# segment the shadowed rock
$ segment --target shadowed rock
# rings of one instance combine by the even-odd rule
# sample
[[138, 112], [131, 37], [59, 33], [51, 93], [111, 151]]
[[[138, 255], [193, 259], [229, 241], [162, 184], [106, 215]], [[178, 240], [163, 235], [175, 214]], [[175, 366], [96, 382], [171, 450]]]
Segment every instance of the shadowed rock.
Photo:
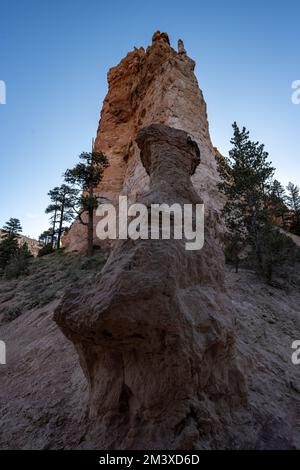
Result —
[[[206, 221], [205, 242], [202, 250], [186, 251], [185, 240], [118, 240], [96, 285], [85, 292], [69, 292], [55, 313], [55, 319], [64, 333], [75, 345], [90, 388], [89, 413], [89, 437], [103, 448], [203, 448], [221, 424], [220, 415], [232, 406], [238, 406], [245, 397], [244, 379], [235, 362], [234, 339], [230, 304], [224, 294], [223, 281], [224, 262], [222, 252], [211, 231], [209, 216]], [[190, 179], [200, 161], [199, 147], [185, 132], [160, 124], [154, 124], [139, 131], [136, 142], [141, 150], [141, 160], [150, 178], [149, 189], [139, 201], [149, 207], [154, 203], [198, 204], [202, 202], [194, 189]]]

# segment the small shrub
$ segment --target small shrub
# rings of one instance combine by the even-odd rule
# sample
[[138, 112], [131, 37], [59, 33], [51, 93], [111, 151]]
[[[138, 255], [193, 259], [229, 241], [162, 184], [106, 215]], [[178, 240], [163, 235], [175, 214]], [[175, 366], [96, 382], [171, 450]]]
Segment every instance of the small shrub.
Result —
[[23, 311], [22, 307], [18, 306], [16, 306], [9, 308], [5, 309], [0, 322], [1, 324], [8, 323], [14, 320], [20, 316], [23, 312]]
[[48, 244], [46, 245], [40, 249], [38, 253], [38, 257], [40, 257], [50, 254], [54, 252], [54, 250], [51, 244]]
[[19, 254], [16, 256], [11, 258], [9, 262], [4, 271], [4, 275], [6, 279], [10, 280], [11, 279], [15, 279], [21, 276], [28, 274], [29, 270], [29, 262], [30, 264], [29, 258], [21, 254]]
[[259, 239], [261, 250], [261, 264], [259, 267], [261, 272], [268, 282], [272, 281], [274, 271], [279, 267], [282, 269], [289, 266], [293, 266], [296, 262], [300, 260], [300, 251], [291, 238], [285, 234], [280, 232], [277, 228], [266, 226], [264, 230], [259, 235]]
[[57, 298], [57, 289], [55, 288], [49, 288], [49, 289], [38, 295], [35, 300], [36, 300], [36, 306], [40, 307], [44, 306], [48, 304]]

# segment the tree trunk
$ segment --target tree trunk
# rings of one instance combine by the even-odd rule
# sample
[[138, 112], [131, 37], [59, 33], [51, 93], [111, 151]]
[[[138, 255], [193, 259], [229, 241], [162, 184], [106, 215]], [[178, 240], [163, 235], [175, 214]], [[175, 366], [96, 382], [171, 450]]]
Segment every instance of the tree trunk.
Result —
[[252, 227], [252, 236], [254, 240], [254, 243], [256, 258], [259, 270], [262, 271], [262, 263], [261, 248], [260, 244], [258, 231], [257, 216], [257, 211], [255, 208], [252, 214], [251, 229]]
[[63, 219], [64, 215], [65, 197], [64, 195], [61, 206], [61, 209], [60, 218], [58, 234], [57, 243], [57, 249], [61, 248], [60, 247], [60, 243], [62, 231]]
[[269, 273], [269, 282], [271, 282], [273, 277], [273, 271], [272, 266], [270, 266]]
[[236, 256], [235, 261], [235, 273], [238, 273], [239, 265], [239, 260], [238, 256]]
[[88, 223], [87, 227], [88, 233], [88, 247], [87, 254], [89, 257], [93, 256], [93, 221], [94, 209], [92, 204], [93, 198], [93, 184], [91, 183], [89, 184], [89, 188], [90, 206], [88, 212]]
[[88, 213], [88, 249], [87, 254], [89, 257], [93, 256], [93, 209], [90, 209]]
[[[54, 217], [53, 222], [52, 232], [51, 237], [51, 243], [52, 249], [54, 244], [55, 229], [56, 223], [57, 213], [57, 209], [55, 209]], [[56, 205], [56, 202], [55, 203]]]

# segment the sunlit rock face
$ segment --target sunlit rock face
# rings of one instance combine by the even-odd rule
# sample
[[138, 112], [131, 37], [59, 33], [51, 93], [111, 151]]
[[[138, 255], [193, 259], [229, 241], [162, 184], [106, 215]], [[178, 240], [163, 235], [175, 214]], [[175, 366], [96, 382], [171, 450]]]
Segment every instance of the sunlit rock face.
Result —
[[[222, 204], [222, 198], [217, 189], [218, 178], [215, 158], [216, 150], [213, 146], [210, 139], [206, 109], [206, 104], [194, 73], [195, 63], [186, 53], [182, 40], [178, 40], [178, 50], [172, 49], [167, 33], [156, 32], [153, 36], [152, 45], [147, 48], [136, 48], [108, 72], [108, 93], [104, 101], [95, 144], [95, 148], [108, 156], [110, 164], [101, 183], [96, 189], [97, 195], [117, 205], [119, 194], [127, 195], [132, 203], [149, 187], [149, 177], [140, 161], [140, 151], [136, 142], [138, 130], [154, 123], [161, 123], [187, 132], [197, 144], [201, 152], [201, 162], [192, 178], [194, 187], [204, 201], [207, 211], [212, 211], [216, 220]], [[63, 244], [67, 250], [83, 250], [86, 246], [86, 228], [76, 221], [68, 234], [64, 237]], [[97, 238], [95, 233], [95, 244], [102, 243]]]
[[[214, 233], [212, 220], [208, 218], [205, 231], [205, 243], [201, 250], [186, 251], [185, 239], [153, 240], [118, 240], [96, 284], [88, 289], [68, 293], [55, 313], [55, 319], [64, 333], [74, 344], [89, 385], [89, 395], [86, 446], [104, 448], [139, 449], [189, 449], [210, 447], [216, 431], [231, 420], [231, 410], [237, 410], [246, 402], [247, 394], [244, 377], [238, 366], [235, 353], [235, 338], [233, 325], [232, 306], [224, 290], [224, 257]], [[137, 199], [148, 208], [153, 204], [176, 203], [183, 208], [185, 204], [201, 204], [201, 200], [190, 180], [200, 162], [200, 152], [197, 144], [186, 132], [161, 124], [153, 124], [140, 130], [136, 137], [143, 167], [148, 177], [148, 187]]]

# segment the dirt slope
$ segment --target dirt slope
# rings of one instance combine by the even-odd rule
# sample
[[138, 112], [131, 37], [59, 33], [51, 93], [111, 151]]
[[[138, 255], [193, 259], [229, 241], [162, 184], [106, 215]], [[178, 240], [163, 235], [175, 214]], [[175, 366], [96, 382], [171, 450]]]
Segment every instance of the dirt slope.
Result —
[[[221, 429], [215, 438], [213, 446], [217, 448], [300, 448], [300, 367], [291, 363], [291, 342], [300, 338], [300, 317], [299, 313], [300, 295], [299, 284], [289, 282], [283, 289], [266, 286], [252, 272], [242, 271], [237, 275], [227, 268], [226, 283], [235, 317], [239, 358], [248, 382], [248, 402], [243, 413], [232, 417], [230, 429]], [[97, 442], [85, 442], [85, 421], [87, 386], [72, 345], [63, 336], [51, 318], [59, 299], [55, 299], [46, 305], [25, 312], [14, 320], [0, 325], [0, 338], [7, 344], [7, 365], [0, 365], [0, 448], [30, 449], [61, 448], [97, 448]]]

